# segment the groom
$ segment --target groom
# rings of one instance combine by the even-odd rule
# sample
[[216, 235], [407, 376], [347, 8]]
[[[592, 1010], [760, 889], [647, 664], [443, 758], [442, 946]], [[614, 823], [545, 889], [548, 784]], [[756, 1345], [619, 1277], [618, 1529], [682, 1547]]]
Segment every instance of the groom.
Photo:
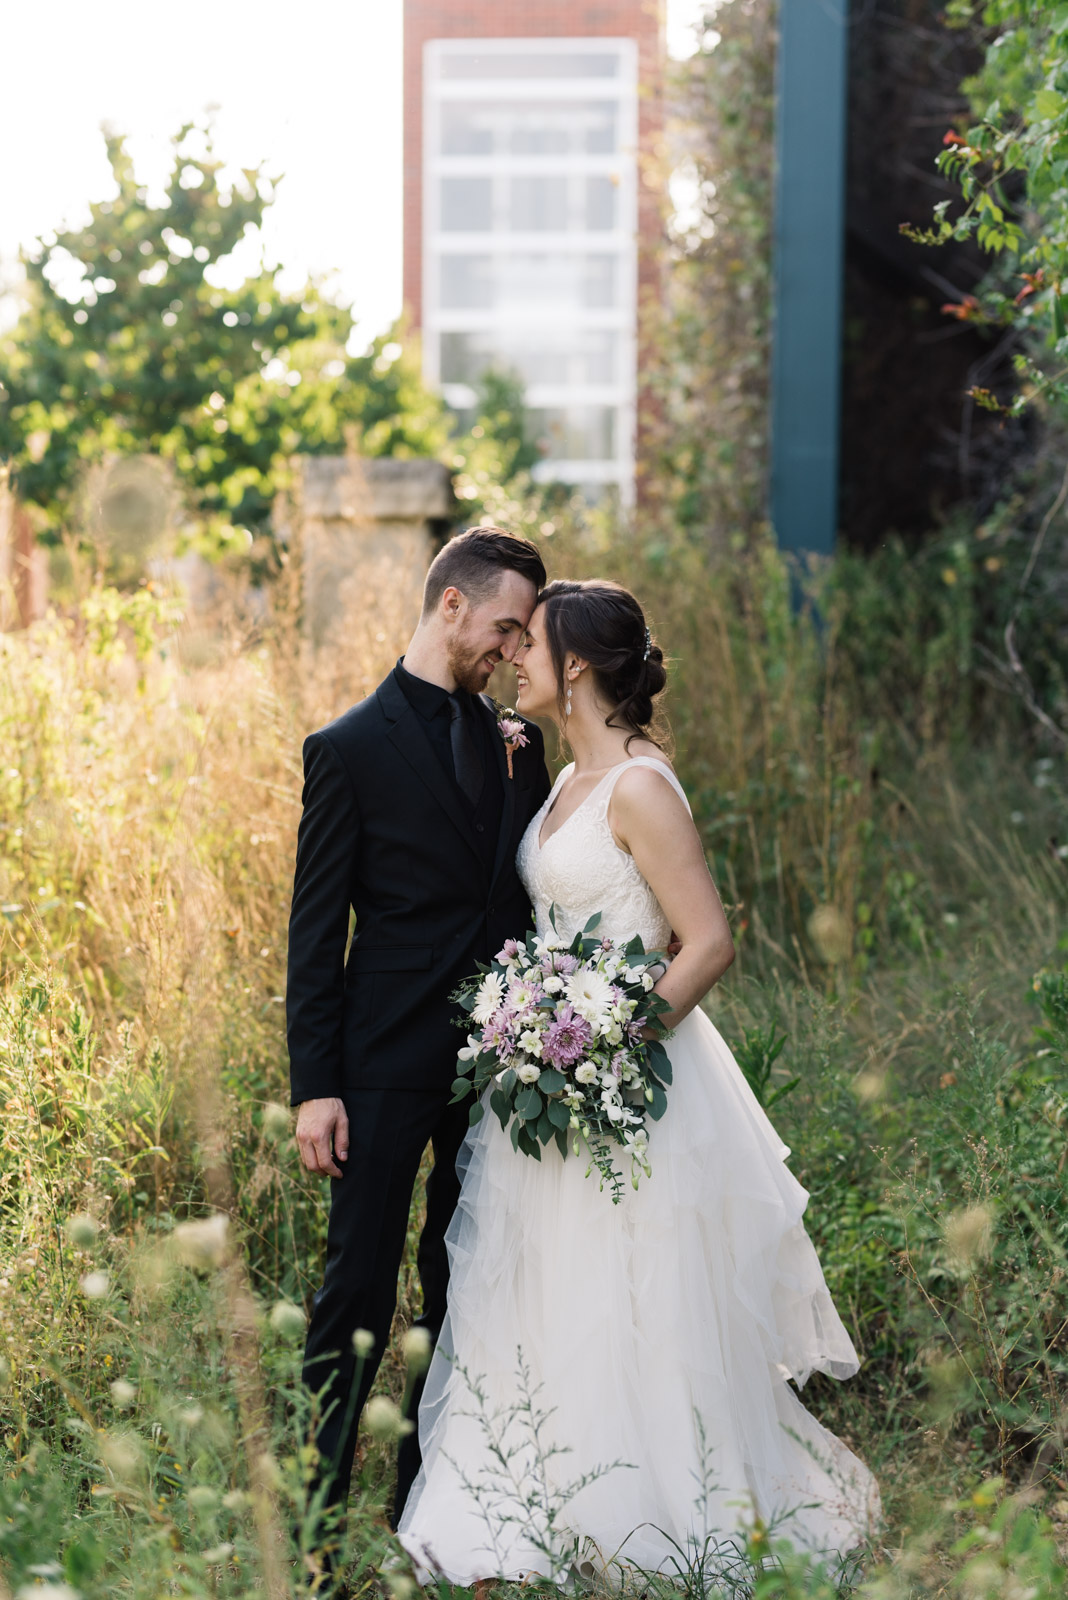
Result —
[[[327, 1386], [317, 1442], [328, 1504], [345, 1506], [352, 1468], [357, 1422], [388, 1341], [413, 1189], [424, 1148], [431, 1143], [435, 1163], [427, 1184], [427, 1216], [416, 1254], [424, 1304], [419, 1322], [436, 1340], [445, 1314], [449, 1266], [444, 1237], [460, 1192], [454, 1164], [467, 1127], [468, 1107], [449, 1105], [461, 1035], [451, 1022], [450, 991], [530, 922], [530, 903], [515, 869], [516, 846], [549, 790], [541, 733], [532, 723], [510, 762], [485, 690], [495, 666], [515, 654], [547, 575], [536, 546], [497, 527], [477, 527], [450, 540], [429, 567], [419, 623], [404, 657], [373, 694], [307, 738], [289, 942], [287, 1026], [297, 1141], [306, 1169], [332, 1179], [324, 1279], [314, 1298], [305, 1354], [304, 1381], [315, 1392]], [[396, 1516], [420, 1467], [417, 1434], [399, 1447]], [[375, 1344], [358, 1377], [353, 1332], [368, 1329]], [[346, 958], [351, 908], [356, 924]]]

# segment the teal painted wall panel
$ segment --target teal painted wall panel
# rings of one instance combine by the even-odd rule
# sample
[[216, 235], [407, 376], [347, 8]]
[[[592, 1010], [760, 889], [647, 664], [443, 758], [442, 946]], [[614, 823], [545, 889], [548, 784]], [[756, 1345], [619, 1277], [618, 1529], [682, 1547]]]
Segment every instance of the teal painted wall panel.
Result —
[[795, 551], [829, 553], [834, 547], [837, 517], [848, 16], [849, 0], [781, 0], [778, 81], [774, 328], [773, 332], [770, 515], [781, 547]]

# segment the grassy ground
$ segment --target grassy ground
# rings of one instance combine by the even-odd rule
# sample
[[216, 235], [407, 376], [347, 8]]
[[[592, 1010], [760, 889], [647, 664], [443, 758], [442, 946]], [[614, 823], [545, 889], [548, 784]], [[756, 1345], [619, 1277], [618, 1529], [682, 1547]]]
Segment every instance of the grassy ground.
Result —
[[[193, 631], [157, 596], [91, 591], [72, 615], [0, 641], [0, 1545], [6, 1585], [99, 1597], [295, 1593], [310, 1470], [309, 1403], [296, 1386], [305, 1306], [321, 1263], [326, 1195], [300, 1172], [289, 1129], [281, 994], [303, 734], [373, 687], [402, 649], [411, 610], [383, 572], [371, 573], [337, 648], [309, 658], [283, 593], [270, 618], [243, 623], [236, 609]], [[888, 1525], [862, 1580], [868, 1595], [1061, 1595], [1068, 1496], [1065, 1476], [1068, 1013], [1064, 773], [1011, 717], [976, 700], [959, 584], [947, 584], [932, 615], [928, 575], [900, 557], [901, 611], [889, 626], [854, 573], [825, 578], [819, 624], [792, 610], [789, 577], [769, 552], [709, 567], [694, 551], [634, 551], [595, 528], [554, 537], [555, 571], [613, 571], [635, 583], [676, 666], [670, 702], [678, 758], [735, 931], [740, 957], [709, 1009], [751, 1076], [769, 1096], [799, 1078], [772, 1110], [811, 1198], [809, 1226], [865, 1367], [848, 1386], [812, 1379], [805, 1401], [871, 1463], [882, 1481]], [[361, 1443], [359, 1499], [346, 1536], [357, 1587], [370, 1584], [388, 1540], [379, 1510], [389, 1490], [391, 1444], [382, 1436]], [[833, 1586], [787, 1554], [768, 1568], [759, 1528], [739, 1556], [738, 1594], [830, 1596]], [[397, 1341], [383, 1365], [381, 1391], [401, 1398], [405, 1364]], [[398, 1341], [415, 1304], [410, 1251], [399, 1292]]]

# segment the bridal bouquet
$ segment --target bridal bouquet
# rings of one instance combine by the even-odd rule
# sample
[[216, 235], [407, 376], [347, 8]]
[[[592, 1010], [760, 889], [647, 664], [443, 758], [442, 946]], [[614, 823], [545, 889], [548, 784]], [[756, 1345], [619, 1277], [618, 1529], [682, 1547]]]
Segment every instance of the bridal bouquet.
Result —
[[[671, 1007], [653, 992], [653, 967], [667, 960], [663, 952], [646, 952], [640, 937], [624, 945], [594, 936], [599, 914], [567, 945], [529, 935], [525, 940], [508, 940], [491, 965], [461, 984], [452, 997], [465, 1014], [457, 1024], [469, 1029], [466, 1047], [460, 1050], [452, 1104], [473, 1092], [478, 1097], [469, 1114], [472, 1126], [483, 1117], [482, 1092], [492, 1084], [489, 1102], [517, 1151], [540, 1160], [542, 1147], [554, 1140], [564, 1157], [584, 1140], [591, 1157], [587, 1175], [596, 1167], [617, 1204], [623, 1194], [622, 1178], [613, 1165], [612, 1146], [630, 1157], [632, 1182], [636, 1188], [642, 1172], [650, 1176], [646, 1116], [657, 1121], [664, 1113], [672, 1069], [660, 1039], [667, 1035], [657, 1016]], [[661, 1037], [642, 1038], [650, 1027]]]

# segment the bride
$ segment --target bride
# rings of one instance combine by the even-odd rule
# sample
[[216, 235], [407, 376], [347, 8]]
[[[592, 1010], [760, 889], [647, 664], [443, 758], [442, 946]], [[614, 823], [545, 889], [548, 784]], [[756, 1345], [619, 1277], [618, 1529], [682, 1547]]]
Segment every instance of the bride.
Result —
[[628, 1568], [672, 1573], [703, 1556], [706, 1571], [726, 1570], [755, 1520], [797, 1546], [837, 1561], [875, 1530], [879, 1495], [869, 1470], [805, 1410], [792, 1388], [816, 1369], [842, 1380], [856, 1372], [859, 1360], [832, 1302], [802, 1220], [808, 1196], [783, 1163], [788, 1154], [700, 1002], [734, 959], [731, 937], [681, 785], [650, 730], [667, 673], [636, 598], [613, 583], [557, 581], [545, 588], [516, 658], [523, 714], [554, 718], [575, 754], [523, 838], [517, 859], [543, 938], [569, 940], [598, 912], [600, 934], [662, 950], [674, 929], [677, 952], [655, 988], [668, 1002], [673, 1082], [665, 1115], [649, 1129], [651, 1174], [614, 1206], [583, 1159], [548, 1146], [539, 1162], [517, 1154], [495, 1116], [484, 1115], [461, 1151], [462, 1195], [447, 1238], [451, 1265], [448, 1316], [428, 1374], [419, 1420], [423, 1464], [397, 1530], [419, 1571], [467, 1586], [480, 1579]]

